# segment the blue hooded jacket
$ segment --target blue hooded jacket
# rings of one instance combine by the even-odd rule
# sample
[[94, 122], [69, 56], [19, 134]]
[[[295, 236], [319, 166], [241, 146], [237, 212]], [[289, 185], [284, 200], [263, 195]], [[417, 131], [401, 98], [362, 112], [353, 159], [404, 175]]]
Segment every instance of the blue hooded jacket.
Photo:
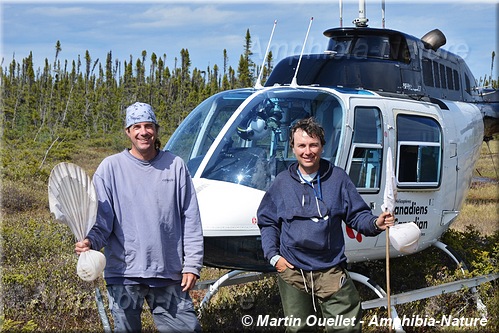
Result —
[[319, 172], [315, 179], [310, 184], [304, 181], [298, 176], [298, 163], [293, 163], [288, 169], [278, 174], [271, 186], [264, 196], [260, 204], [257, 215], [265, 258], [269, 260], [276, 255], [281, 255], [297, 268], [310, 271], [325, 269], [346, 263], [345, 248], [345, 242], [341, 225], [343, 221], [351, 227], [366, 236], [374, 236], [382, 232], [375, 228], [374, 223], [377, 217], [371, 211], [344, 170], [321, 158]]

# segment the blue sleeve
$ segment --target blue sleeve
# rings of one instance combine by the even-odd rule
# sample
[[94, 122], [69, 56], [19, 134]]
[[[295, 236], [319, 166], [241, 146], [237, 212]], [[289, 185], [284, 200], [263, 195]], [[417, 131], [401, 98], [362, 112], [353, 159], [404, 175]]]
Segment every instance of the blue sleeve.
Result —
[[345, 223], [365, 236], [376, 236], [382, 231], [376, 230], [373, 221], [378, 217], [372, 214], [371, 210], [364, 200], [358, 192], [355, 186], [348, 176], [344, 181], [343, 192], [344, 203], [346, 210]]
[[280, 255], [280, 245], [281, 223], [277, 215], [277, 208], [269, 192], [264, 195], [257, 212], [258, 225], [260, 229], [262, 246], [265, 258], [270, 261], [275, 255]]

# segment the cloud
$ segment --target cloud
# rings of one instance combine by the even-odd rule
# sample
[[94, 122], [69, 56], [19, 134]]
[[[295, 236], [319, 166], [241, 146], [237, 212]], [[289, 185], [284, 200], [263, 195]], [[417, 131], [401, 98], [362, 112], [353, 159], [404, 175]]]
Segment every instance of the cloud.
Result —
[[143, 27], [147, 28], [154, 27], [160, 28], [167, 27], [181, 27], [185, 28], [187, 24], [194, 24], [197, 29], [218, 25], [230, 18], [233, 19], [238, 15], [238, 11], [222, 9], [222, 6], [208, 5], [202, 6], [153, 6], [132, 18], [134, 21], [130, 26], [137, 27]]
[[100, 14], [100, 12], [97, 8], [99, 7], [70, 6], [27, 6], [25, 12], [26, 15], [30, 15], [41, 16], [61, 18], [74, 17], [85, 15], [91, 16]]

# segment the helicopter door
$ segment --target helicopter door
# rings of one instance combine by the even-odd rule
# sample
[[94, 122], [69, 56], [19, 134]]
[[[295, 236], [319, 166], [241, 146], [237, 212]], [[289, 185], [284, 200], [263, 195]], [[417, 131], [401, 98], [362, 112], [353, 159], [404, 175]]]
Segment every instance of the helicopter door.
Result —
[[382, 152], [382, 132], [381, 111], [376, 107], [368, 107], [360, 106], [355, 108], [354, 115], [354, 127], [352, 147], [347, 168], [350, 177], [356, 186], [360, 193], [377, 193], [380, 187]]
[[[350, 152], [347, 163], [347, 172], [363, 198], [373, 211], [373, 214], [377, 215], [375, 208], [376, 197], [380, 190], [382, 158], [383, 152], [383, 130], [381, 112], [379, 108], [374, 106], [355, 106], [354, 111], [353, 134]], [[363, 249], [376, 246], [377, 241], [377, 237], [364, 237], [347, 226], [345, 228], [346, 237], [350, 238], [350, 250]]]
[[[463, 189], [459, 189], [460, 180], [459, 179], [459, 170], [458, 143], [460, 136], [455, 130], [457, 128], [456, 121], [463, 121], [461, 120], [457, 120], [451, 112], [442, 112], [444, 122], [448, 125], [443, 129], [443, 134], [446, 138], [444, 141], [443, 154], [443, 158], [445, 162], [442, 167], [442, 178], [443, 180], [441, 186], [448, 188], [448, 194], [453, 192], [456, 194], [451, 198], [447, 198], [446, 209], [452, 211], [458, 209], [461, 201], [464, 200], [463, 196], [466, 191]], [[468, 186], [469, 184], [464, 185]]]

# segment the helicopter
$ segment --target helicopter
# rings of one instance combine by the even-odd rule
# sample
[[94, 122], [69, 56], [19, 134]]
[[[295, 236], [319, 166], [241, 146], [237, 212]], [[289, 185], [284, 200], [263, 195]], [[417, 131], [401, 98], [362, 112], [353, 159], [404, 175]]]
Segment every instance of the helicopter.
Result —
[[[276, 271], [264, 257], [256, 215], [260, 202], [276, 175], [296, 160], [289, 145], [289, 128], [300, 119], [313, 116], [324, 127], [326, 142], [322, 156], [347, 172], [363, 198], [375, 214], [380, 213], [386, 174], [388, 148], [392, 149], [397, 188], [395, 215], [398, 223], [414, 222], [421, 231], [417, 252], [432, 246], [440, 248], [457, 263], [462, 262], [440, 239], [460, 213], [472, 180], [472, 174], [484, 140], [490, 140], [499, 130], [499, 91], [476, 88], [474, 76], [462, 58], [441, 48], [445, 43], [445, 35], [436, 29], [419, 38], [394, 30], [368, 27], [364, 8], [359, 4], [359, 18], [354, 21], [355, 26], [328, 29], [322, 34], [329, 39], [327, 50], [320, 54], [301, 54], [285, 58], [277, 64], [263, 86], [259, 82], [253, 87], [223, 91], [208, 98], [195, 108], [178, 127], [164, 147], [185, 160], [195, 186], [202, 220], [205, 249], [204, 265], [211, 267], [230, 269], [229, 273], [214, 283], [210, 282], [210, 291], [204, 301], [208, 301], [218, 287], [240, 274], [256, 271], [250, 278]], [[350, 263], [386, 258], [386, 240], [384, 236], [366, 237], [343, 224], [347, 256]], [[387, 294], [367, 277], [353, 273], [353, 279], [368, 285], [382, 300]], [[457, 284], [472, 287], [499, 276], [495, 274]], [[393, 247], [389, 251], [390, 257], [404, 256]], [[429, 293], [421, 293], [409, 298], [427, 297]], [[381, 306], [379, 301], [371, 306]]]

